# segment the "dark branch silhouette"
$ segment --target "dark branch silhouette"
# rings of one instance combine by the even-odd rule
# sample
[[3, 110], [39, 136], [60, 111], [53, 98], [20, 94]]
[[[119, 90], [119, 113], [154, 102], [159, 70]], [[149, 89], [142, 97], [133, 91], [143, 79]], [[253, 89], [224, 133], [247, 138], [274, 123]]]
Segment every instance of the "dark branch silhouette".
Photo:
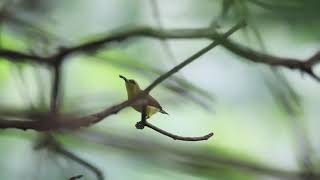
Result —
[[67, 180], [77, 180], [83, 177], [83, 175], [77, 175], [75, 176], [71, 177]]
[[52, 135], [48, 134], [47, 133], [35, 148], [37, 149], [41, 148], [46, 147], [53, 151], [54, 152], [63, 156], [83, 166], [94, 173], [98, 180], [104, 180], [104, 177], [102, 172], [96, 167], [90, 163], [83, 159], [79, 157], [75, 154], [69, 151], [62, 146]]
[[285, 67], [291, 69], [300, 70], [300, 71], [308, 74], [313, 78], [318, 81], [319, 81], [319, 77], [316, 76], [312, 68], [317, 65], [320, 61], [320, 51], [317, 52], [309, 58], [305, 60], [299, 59], [290, 58], [286, 58], [274, 56], [256, 51], [236, 43], [229, 40], [222, 42], [223, 46], [232, 52], [244, 58], [253, 62], [258, 63], [264, 64], [272, 66]]
[[143, 125], [146, 127], [148, 127], [159, 133], [169, 137], [175, 140], [188, 141], [200, 141], [207, 140], [213, 136], [215, 134], [211, 133], [207, 134], [207, 135], [195, 137], [188, 137], [176, 135], [161, 129], [153, 125], [148, 122], [147, 122]]
[[189, 64], [203, 55], [218, 45], [223, 43], [228, 37], [238, 30], [246, 25], [245, 22], [241, 22], [239, 23], [233, 27], [223, 35], [207, 46], [191, 56], [191, 57], [188, 58], [181, 63], [162, 75], [150, 84], [144, 91], [148, 93], [159, 84], [163, 81]]
[[214, 133], [210, 133], [204, 136], [194, 137], [186, 137], [173, 134], [157, 127], [156, 126], [149, 123], [146, 118], [147, 117], [146, 110], [146, 106], [143, 106], [141, 114], [141, 121], [137, 122], [135, 126], [136, 126], [137, 129], [144, 129], [144, 127], [147, 127], [154, 130], [155, 131], [159, 133], [169, 137], [175, 140], [188, 141], [200, 141], [207, 140], [214, 135], [212, 134]]
[[60, 104], [59, 106], [61, 99], [61, 84], [62, 78], [61, 80], [62, 70], [62, 60], [58, 60], [60, 61], [56, 61], [55, 65], [53, 67], [53, 73], [51, 96], [51, 107], [50, 105], [51, 113], [53, 114], [57, 114], [59, 110]]

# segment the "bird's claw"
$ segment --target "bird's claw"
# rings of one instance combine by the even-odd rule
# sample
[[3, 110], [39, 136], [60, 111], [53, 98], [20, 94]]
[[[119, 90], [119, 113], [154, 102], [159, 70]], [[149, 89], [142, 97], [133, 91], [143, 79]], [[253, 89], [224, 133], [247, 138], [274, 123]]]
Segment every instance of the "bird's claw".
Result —
[[141, 121], [140, 121], [136, 123], [135, 127], [138, 129], [144, 129], [145, 125], [145, 123]]

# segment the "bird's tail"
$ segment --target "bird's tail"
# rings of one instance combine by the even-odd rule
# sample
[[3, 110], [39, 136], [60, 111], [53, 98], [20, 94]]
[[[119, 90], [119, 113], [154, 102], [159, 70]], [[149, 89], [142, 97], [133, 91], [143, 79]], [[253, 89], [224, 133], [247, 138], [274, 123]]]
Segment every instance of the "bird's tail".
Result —
[[160, 113], [169, 115], [167, 112], [162, 109], [161, 108]]

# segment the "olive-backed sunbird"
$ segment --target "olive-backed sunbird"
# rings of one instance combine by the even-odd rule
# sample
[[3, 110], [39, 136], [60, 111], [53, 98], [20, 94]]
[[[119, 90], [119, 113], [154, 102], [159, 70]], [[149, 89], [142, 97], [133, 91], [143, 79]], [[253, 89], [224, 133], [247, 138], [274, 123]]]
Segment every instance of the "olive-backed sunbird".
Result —
[[[147, 119], [151, 117], [153, 115], [158, 112], [165, 114], [169, 114], [165, 111], [164, 111], [158, 101], [154, 99], [151, 95], [148, 94], [144, 96], [144, 97], [146, 101], [146, 117]], [[131, 79], [127, 79], [127, 78], [121, 75], [118, 76], [123, 79], [125, 82], [128, 97], [128, 101], [129, 100], [133, 98], [143, 91], [144, 90], [141, 90], [138, 84], [135, 80]], [[143, 106], [144, 105], [132, 105], [132, 108], [139, 112], [142, 112]]]

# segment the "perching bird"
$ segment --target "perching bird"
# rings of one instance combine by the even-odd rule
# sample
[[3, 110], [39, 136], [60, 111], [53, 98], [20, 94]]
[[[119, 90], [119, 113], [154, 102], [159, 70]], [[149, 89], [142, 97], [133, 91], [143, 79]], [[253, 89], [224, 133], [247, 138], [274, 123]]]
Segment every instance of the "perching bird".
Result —
[[[168, 114], [167, 112], [163, 110], [159, 103], [153, 97], [148, 94], [148, 95], [145, 96], [146, 104], [147, 102], [146, 111], [146, 117], [147, 119], [151, 117], [154, 114], [158, 112], [160, 112], [164, 114]], [[128, 100], [132, 99], [133, 98], [141, 92], [144, 91], [140, 89], [140, 88], [136, 81], [132, 79], [128, 79], [121, 75], [119, 75], [120, 79], [121, 77], [125, 82], [128, 98]], [[132, 106], [136, 111], [141, 112], [142, 112], [142, 105], [134, 105]]]

